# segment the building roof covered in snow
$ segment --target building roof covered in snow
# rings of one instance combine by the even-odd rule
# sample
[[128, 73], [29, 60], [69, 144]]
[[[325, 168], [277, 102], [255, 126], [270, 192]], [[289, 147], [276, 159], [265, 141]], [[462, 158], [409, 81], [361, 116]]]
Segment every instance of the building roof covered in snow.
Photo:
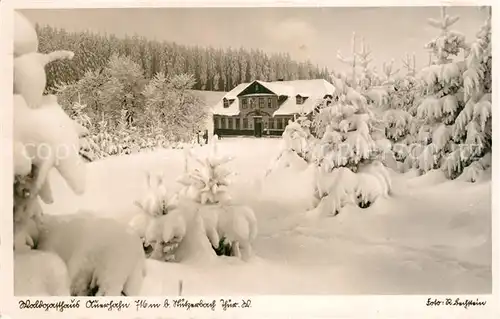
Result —
[[189, 91], [194, 94], [197, 97], [201, 99], [206, 106], [212, 110], [212, 109], [223, 97], [227, 92], [213, 91], [192, 90]]
[[[289, 115], [303, 112], [309, 113], [328, 95], [333, 95], [335, 91], [335, 87], [330, 83], [323, 79], [314, 79], [310, 80], [280, 81], [267, 82], [258, 80], [248, 83], [244, 83], [240, 84], [230, 91], [225, 94], [215, 105], [213, 108], [214, 115], [237, 116], [240, 112], [240, 104], [239, 97], [257, 94], [247, 91], [252, 84], [259, 84], [268, 91], [260, 93], [260, 95], [269, 94], [275, 95], [279, 97], [286, 97], [285, 99], [281, 99], [278, 108], [272, 115]], [[295, 97], [299, 97], [306, 98], [299, 101]]]

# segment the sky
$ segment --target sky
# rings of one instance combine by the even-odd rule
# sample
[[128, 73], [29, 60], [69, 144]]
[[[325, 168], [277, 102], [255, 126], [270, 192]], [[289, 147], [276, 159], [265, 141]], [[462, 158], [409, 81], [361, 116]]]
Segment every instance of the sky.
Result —
[[[333, 70], [344, 71], [347, 67], [336, 58], [338, 50], [345, 56], [350, 56], [352, 49], [352, 33], [356, 32], [358, 39], [364, 38], [372, 52], [373, 64], [379, 71], [383, 63], [394, 59], [397, 68], [402, 66], [401, 61], [407, 53], [411, 54], [415, 53], [417, 69], [427, 65], [429, 56], [423, 46], [438, 34], [438, 30], [427, 24], [427, 18], [440, 18], [440, 7], [338, 7], [306, 8], [281, 7], [277, 8], [134, 8], [88, 9], [50, 9], [22, 10], [33, 23], [46, 24], [72, 31], [87, 30], [110, 33], [120, 36], [137, 34], [152, 39], [172, 41], [180, 44], [218, 47], [249, 48], [259, 48], [269, 53], [278, 52], [287, 52], [296, 60], [310, 59], [313, 63]], [[447, 12], [451, 15], [460, 16], [460, 20], [451, 28], [464, 34], [468, 41], [472, 41], [485, 19], [485, 13], [480, 11], [478, 7], [448, 7]]]

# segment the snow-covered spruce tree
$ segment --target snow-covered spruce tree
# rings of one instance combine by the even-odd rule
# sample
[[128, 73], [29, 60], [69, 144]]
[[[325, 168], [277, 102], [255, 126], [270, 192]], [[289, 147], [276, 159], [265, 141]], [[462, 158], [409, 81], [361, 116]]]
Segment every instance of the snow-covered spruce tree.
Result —
[[334, 77], [342, 79], [350, 86], [362, 94], [364, 94], [374, 85], [379, 85], [378, 76], [375, 69], [370, 65], [372, 61], [371, 55], [371, 51], [368, 45], [367, 46], [363, 37], [361, 40], [361, 47], [359, 52], [356, 47], [356, 39], [357, 41], [356, 33], [353, 33], [351, 42], [352, 44], [351, 56], [347, 57], [343, 56], [340, 51], [337, 54], [337, 59], [350, 68], [347, 74], [334, 74]]
[[440, 20], [429, 19], [429, 24], [440, 30], [439, 35], [425, 46], [433, 53], [433, 64], [423, 69], [420, 76], [424, 96], [417, 109], [417, 118], [422, 121], [418, 134], [418, 143], [412, 145], [409, 149], [409, 153], [406, 162], [407, 167], [417, 168], [422, 172], [427, 172], [434, 169], [449, 167], [447, 154], [460, 147], [459, 143], [454, 143], [452, 139], [452, 126], [459, 113], [464, 108], [463, 79], [463, 73], [465, 69], [465, 61], [453, 61], [461, 52], [467, 49], [464, 36], [449, 29], [451, 26], [458, 21], [459, 17], [451, 17], [446, 12], [446, 8], [442, 7]]
[[374, 121], [374, 115], [364, 96], [351, 87], [343, 80], [335, 77], [334, 82], [336, 89], [334, 100], [330, 105], [325, 105], [316, 116], [315, 125], [315, 131], [322, 133], [313, 154], [313, 161], [318, 167], [316, 179], [316, 196], [319, 202], [315, 210], [318, 214], [338, 214], [346, 204], [353, 203], [366, 208], [380, 196], [389, 195], [390, 181], [385, 168], [377, 159], [381, 156], [381, 151], [372, 137], [373, 132], [372, 125]]
[[[84, 217], [82, 213], [71, 214], [66, 217], [44, 215], [39, 200], [51, 205], [54, 200], [50, 185], [49, 173], [55, 167], [71, 190], [77, 194], [84, 194], [86, 187], [85, 166], [79, 155], [81, 133], [86, 132], [84, 127], [73, 120], [64, 112], [55, 95], [43, 95], [46, 81], [45, 64], [61, 58], [70, 58], [74, 55], [69, 50], [46, 54], [38, 53], [38, 38], [30, 22], [20, 12], [14, 12], [14, 76], [15, 80], [14, 99], [14, 123], [13, 127], [14, 153], [13, 215], [14, 223], [15, 294], [31, 295], [59, 295], [63, 294], [86, 295], [91, 291], [103, 296], [124, 294], [133, 295], [139, 293], [144, 273], [143, 255], [139, 239], [128, 233], [124, 226], [115, 221], [96, 217]], [[34, 267], [37, 263], [46, 267]]]
[[361, 40], [361, 46], [359, 51], [355, 52], [355, 56], [357, 56], [357, 74], [355, 77], [357, 85], [355, 88], [359, 92], [363, 94], [369, 91], [371, 87], [375, 86], [380, 85], [380, 81], [379, 76], [376, 71], [376, 68], [371, 66], [372, 59], [371, 54], [372, 52], [370, 48], [366, 43], [364, 37]]
[[[408, 146], [411, 142], [411, 133], [414, 122], [414, 120], [410, 113], [406, 111], [400, 98], [400, 91], [407, 83], [405, 78], [401, 78], [396, 76], [400, 70], [393, 70], [394, 60], [390, 60], [392, 62], [383, 64], [383, 78], [380, 86], [371, 89], [368, 94], [376, 102], [375, 104], [384, 125], [385, 136], [388, 141], [386, 144], [386, 157], [384, 163], [394, 169], [403, 170], [402, 163], [406, 157]], [[389, 156], [390, 152], [394, 155]]]
[[392, 158], [387, 156], [391, 151], [392, 145], [385, 135], [385, 124], [383, 120], [383, 110], [381, 106], [387, 102], [387, 92], [382, 84], [383, 78], [376, 72], [376, 68], [372, 66], [372, 52], [368, 44], [366, 44], [365, 39], [361, 38], [360, 48], [357, 50], [356, 41], [356, 34], [353, 32], [352, 43], [352, 51], [350, 57], [345, 57], [338, 52], [337, 57], [340, 61], [349, 66], [351, 70], [347, 76], [336, 77], [345, 82], [365, 98], [370, 110], [372, 118], [370, 122], [371, 136], [381, 151], [384, 155], [381, 159], [383, 163], [389, 166], [394, 166]]
[[[14, 226], [14, 253], [16, 265], [15, 293], [26, 294], [57, 295], [64, 291], [69, 291], [69, 284], [65, 278], [67, 270], [60, 258], [55, 254], [38, 254], [31, 250], [37, 249], [43, 216], [39, 198], [48, 204], [54, 202], [48, 178], [48, 171], [56, 167], [71, 188], [77, 193], [82, 193], [85, 189], [85, 184], [81, 177], [84, 173], [84, 167], [80, 164], [78, 154], [78, 131], [83, 129], [65, 115], [53, 96], [42, 96], [46, 81], [44, 65], [37, 65], [30, 62], [30, 57], [44, 57], [38, 52], [38, 39], [35, 31], [31, 24], [22, 14], [14, 12], [14, 44], [15, 76], [17, 83], [14, 93], [14, 124], [13, 137], [14, 150], [13, 216]], [[62, 277], [57, 280], [46, 268], [34, 269], [28, 265], [32, 263], [48, 263], [58, 264], [57, 270]], [[70, 152], [62, 162], [56, 162], [55, 154], [63, 145]], [[55, 281], [50, 284], [42, 280], [46, 277], [50, 277]], [[43, 154], [38, 151], [42, 145], [46, 148]], [[30, 278], [30, 282], [25, 281]]]
[[453, 141], [461, 146], [449, 154], [444, 162], [443, 167], [449, 177], [453, 178], [462, 174], [460, 178], [474, 183], [484, 171], [491, 167], [492, 125], [491, 105], [492, 101], [492, 62], [491, 39], [491, 7], [489, 7], [485, 23], [477, 34], [477, 38], [472, 44], [466, 60], [466, 69], [463, 74], [464, 84], [464, 97], [465, 105], [456, 118], [451, 131]]
[[[162, 261], [174, 261], [175, 257], [174, 252], [179, 240], [185, 235], [185, 224], [183, 220], [172, 220], [170, 216], [166, 217], [175, 207], [175, 203], [173, 203], [174, 196], [169, 196], [163, 175], [159, 173], [146, 172], [146, 190], [143, 196], [133, 203], [142, 211], [130, 220], [129, 224], [134, 231], [142, 239], [146, 257]], [[168, 241], [163, 241], [163, 234], [165, 227], [165, 223], [172, 223], [177, 221], [176, 232]]]
[[[156, 240], [166, 243], [170, 242], [174, 237], [180, 237], [179, 244], [174, 252], [176, 261], [187, 262], [197, 261], [206, 262], [216, 257], [216, 251], [221, 249], [220, 243], [226, 246], [230, 244], [231, 255], [246, 260], [252, 257], [252, 243], [257, 233], [257, 222], [253, 211], [248, 207], [233, 203], [228, 191], [230, 171], [226, 169], [223, 165], [232, 159], [226, 156], [218, 156], [215, 137], [211, 142], [209, 154], [203, 158], [196, 156], [191, 152], [187, 152], [186, 167], [185, 174], [178, 180], [183, 186], [170, 203], [174, 208], [163, 217], [161, 237]], [[188, 160], [194, 161], [197, 165], [188, 168]]]
[[416, 76], [416, 66], [415, 55], [411, 56], [407, 55], [402, 61], [403, 65], [407, 72], [404, 76], [393, 78], [391, 100], [391, 107], [397, 109], [401, 109], [409, 113], [413, 116], [415, 116], [418, 103], [419, 96], [421, 92], [419, 89], [419, 82]]
[[408, 168], [404, 166], [409, 147], [417, 141], [416, 136], [420, 126], [421, 120], [415, 117], [420, 93], [417, 80], [415, 76], [415, 56], [406, 55], [406, 57], [402, 62], [408, 73], [401, 77], [394, 77], [389, 81], [387, 91], [387, 101], [384, 113], [384, 121], [386, 125], [386, 136], [393, 144], [392, 151], [396, 160], [398, 161], [399, 171], [406, 171]]

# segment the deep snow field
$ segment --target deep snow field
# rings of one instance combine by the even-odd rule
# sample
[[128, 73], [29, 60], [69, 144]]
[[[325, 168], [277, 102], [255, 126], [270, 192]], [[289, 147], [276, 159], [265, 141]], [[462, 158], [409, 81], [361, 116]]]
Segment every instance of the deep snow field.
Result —
[[[148, 273], [142, 289], [144, 295], [177, 295], [179, 279], [183, 281], [183, 295], [319, 294], [468, 294], [491, 293], [491, 181], [470, 184], [456, 181], [446, 181], [439, 170], [417, 178], [412, 172], [405, 174], [393, 174], [394, 192], [389, 199], [381, 199], [368, 209], [348, 207], [335, 217], [309, 218], [304, 213], [310, 207], [311, 180], [305, 170], [280, 168], [263, 179], [267, 169], [279, 150], [281, 139], [228, 138], [218, 141], [220, 152], [235, 157], [228, 165], [236, 174], [233, 179], [232, 194], [235, 200], [250, 206], [255, 210], [259, 225], [259, 234], [254, 244], [255, 258], [247, 263], [228, 257], [220, 257], [215, 264], [190, 264], [166, 263], [148, 260]], [[51, 175], [55, 204], [43, 206], [46, 214], [70, 214], [79, 209], [91, 209], [98, 215], [111, 217], [127, 222], [139, 209], [132, 203], [145, 192], [145, 172], [149, 170], [164, 172], [172, 192], [180, 186], [174, 181], [183, 171], [184, 159], [183, 150], [166, 150], [157, 152], [110, 158], [87, 165], [87, 193], [82, 197], [75, 196], [67, 187], [56, 171]]]

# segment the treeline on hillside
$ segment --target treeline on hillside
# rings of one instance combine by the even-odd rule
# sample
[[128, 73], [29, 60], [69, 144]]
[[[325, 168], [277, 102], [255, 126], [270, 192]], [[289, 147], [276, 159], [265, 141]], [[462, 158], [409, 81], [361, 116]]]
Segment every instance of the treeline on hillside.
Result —
[[146, 79], [151, 79], [155, 74], [162, 72], [166, 75], [189, 74], [193, 75], [196, 82], [192, 89], [218, 91], [228, 91], [241, 83], [257, 80], [271, 81], [279, 79], [290, 80], [320, 78], [329, 79], [329, 72], [327, 68], [320, 68], [309, 61], [303, 62], [293, 61], [288, 53], [273, 54], [269, 55], [260, 50], [228, 49], [204, 48], [197, 46], [191, 47], [165, 41], [161, 42], [138, 36], [128, 36], [124, 38], [119, 38], [114, 35], [85, 32], [69, 32], [63, 29], [36, 25], [40, 41], [40, 52], [47, 52], [63, 49], [74, 51], [76, 57], [70, 62], [60, 62], [47, 65], [47, 82], [49, 89], [61, 82], [69, 83], [80, 80], [87, 70], [98, 71], [104, 69], [113, 54], [128, 56], [142, 67]]

